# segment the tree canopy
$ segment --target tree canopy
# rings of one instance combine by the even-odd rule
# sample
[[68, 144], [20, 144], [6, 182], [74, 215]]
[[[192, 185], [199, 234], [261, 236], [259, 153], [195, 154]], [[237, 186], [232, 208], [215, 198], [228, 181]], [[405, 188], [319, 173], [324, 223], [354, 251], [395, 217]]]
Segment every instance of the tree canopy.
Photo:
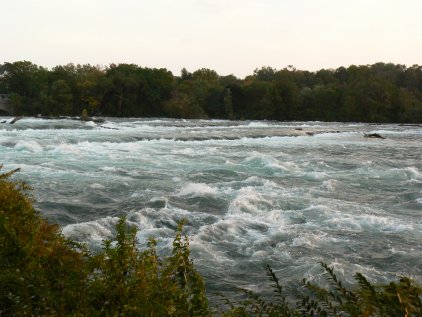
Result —
[[388, 63], [378, 63], [371, 65], [340, 67], [336, 69], [324, 69], [314, 72], [299, 70], [290, 65], [286, 68], [279, 70], [267, 66], [255, 69], [253, 74], [243, 79], [236, 78], [234, 75], [222, 76], [213, 70], [204, 68], [191, 72], [183, 67], [180, 76], [176, 76], [166, 69], [148, 68], [132, 64], [111, 64], [106, 67], [99, 66], [67, 64], [48, 69], [27, 61], [0, 64], [0, 93], [9, 94], [16, 115], [80, 115], [84, 108], [92, 115], [136, 117], [212, 118], [225, 119], [309, 120], [417, 123], [422, 123], [422, 66], [414, 65], [410, 67]]

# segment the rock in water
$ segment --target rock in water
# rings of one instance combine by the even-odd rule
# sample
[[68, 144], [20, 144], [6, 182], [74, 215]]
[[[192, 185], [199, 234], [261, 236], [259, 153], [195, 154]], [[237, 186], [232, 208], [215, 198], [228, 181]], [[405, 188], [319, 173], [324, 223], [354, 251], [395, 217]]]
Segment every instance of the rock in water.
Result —
[[20, 116], [16, 116], [18, 117], [13, 118], [11, 122], [9, 123], [12, 124], [13, 124], [19, 120], [23, 118]]
[[364, 137], [369, 138], [375, 138], [384, 139], [386, 138], [377, 133], [372, 133], [366, 134], [365, 132]]

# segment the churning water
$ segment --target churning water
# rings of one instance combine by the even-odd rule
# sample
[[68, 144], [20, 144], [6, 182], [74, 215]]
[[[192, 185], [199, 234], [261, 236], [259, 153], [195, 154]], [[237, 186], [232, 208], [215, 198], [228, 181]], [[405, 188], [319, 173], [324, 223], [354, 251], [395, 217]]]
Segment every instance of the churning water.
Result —
[[[319, 274], [318, 260], [332, 265], [349, 281], [354, 271], [359, 271], [378, 282], [405, 273], [422, 283], [422, 126], [350, 124], [313, 122], [263, 122], [170, 120], [110, 119], [101, 124], [68, 120], [45, 120], [27, 118], [12, 124], [0, 123], [0, 161], [6, 170], [22, 168], [15, 177], [26, 181], [35, 188], [33, 192], [37, 206], [51, 221], [59, 223], [65, 236], [85, 243], [94, 249], [99, 248], [103, 239], [111, 238], [119, 215], [126, 214], [130, 223], [138, 227], [139, 247], [144, 247], [150, 235], [157, 238], [160, 251], [164, 253], [170, 249], [177, 222], [183, 218], [189, 219], [185, 230], [189, 236], [194, 262], [204, 276], [210, 291], [230, 292], [234, 285], [258, 289], [265, 283], [264, 263], [269, 263], [284, 283]], [[387, 139], [364, 138], [364, 134], [376, 132]]]

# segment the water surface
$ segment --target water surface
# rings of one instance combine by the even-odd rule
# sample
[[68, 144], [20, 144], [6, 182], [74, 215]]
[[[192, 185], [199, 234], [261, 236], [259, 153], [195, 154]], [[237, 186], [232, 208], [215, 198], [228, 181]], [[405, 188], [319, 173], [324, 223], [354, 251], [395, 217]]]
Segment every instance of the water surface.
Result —
[[[264, 122], [151, 119], [110, 119], [101, 124], [68, 120], [47, 120], [26, 118], [12, 124], [0, 123], [0, 160], [6, 170], [21, 167], [21, 171], [16, 177], [25, 180], [35, 188], [33, 192], [37, 206], [50, 220], [59, 223], [65, 236], [85, 243], [93, 249], [99, 248], [103, 239], [112, 238], [118, 217], [125, 214], [129, 222], [138, 228], [139, 247], [144, 247], [150, 235], [158, 238], [160, 251], [164, 253], [170, 249], [176, 223], [185, 217], [189, 220], [186, 231], [189, 236], [195, 264], [206, 279], [209, 290], [228, 292], [236, 285], [257, 289], [265, 282], [264, 263], [270, 263], [284, 284], [320, 274], [317, 261], [329, 262], [350, 281], [353, 271], [360, 271], [376, 281], [385, 281], [405, 272], [422, 283], [422, 127], [407, 125], [380, 125], [309, 122]], [[385, 139], [368, 139], [363, 133], [380, 133]]]

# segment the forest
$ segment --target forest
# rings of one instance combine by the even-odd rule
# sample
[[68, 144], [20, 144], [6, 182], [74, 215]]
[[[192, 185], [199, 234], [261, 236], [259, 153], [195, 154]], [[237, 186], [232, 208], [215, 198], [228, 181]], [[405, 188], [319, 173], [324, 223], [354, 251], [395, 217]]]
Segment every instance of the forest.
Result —
[[259, 67], [250, 75], [241, 80], [234, 75], [222, 76], [213, 70], [204, 68], [191, 72], [184, 68], [179, 76], [174, 76], [170, 70], [144, 67], [133, 64], [111, 64], [107, 66], [101, 66], [66, 64], [49, 69], [27, 61], [0, 64], [0, 94], [8, 94], [14, 110], [14, 115], [71, 116], [79, 115], [85, 110], [92, 116], [135, 117], [163, 117], [200, 119], [261, 120], [277, 120], [367, 122], [422, 123], [422, 66], [414, 65], [410, 67], [389, 63], [323, 69], [313, 72], [297, 69], [291, 66], [278, 70], [271, 67]]

